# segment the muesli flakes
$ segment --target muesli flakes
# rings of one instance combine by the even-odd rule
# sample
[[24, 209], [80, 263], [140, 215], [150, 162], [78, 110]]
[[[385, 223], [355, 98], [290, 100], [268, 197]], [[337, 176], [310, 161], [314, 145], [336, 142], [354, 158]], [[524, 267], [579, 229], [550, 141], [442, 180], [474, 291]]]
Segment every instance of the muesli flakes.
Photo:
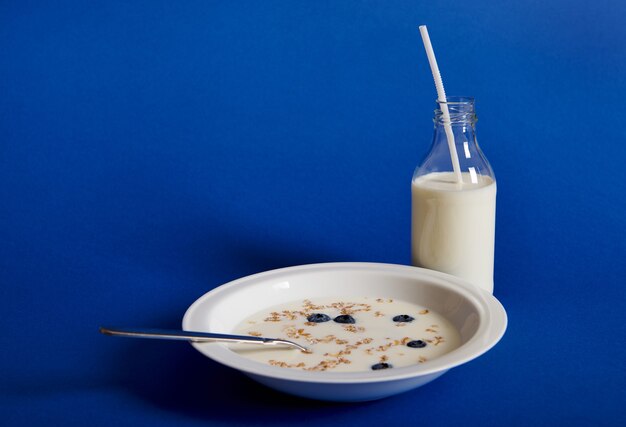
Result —
[[281, 320], [280, 317], [280, 313], [276, 312], [271, 312], [269, 317], [268, 315], [268, 317], [264, 319], [267, 322], [278, 322]]

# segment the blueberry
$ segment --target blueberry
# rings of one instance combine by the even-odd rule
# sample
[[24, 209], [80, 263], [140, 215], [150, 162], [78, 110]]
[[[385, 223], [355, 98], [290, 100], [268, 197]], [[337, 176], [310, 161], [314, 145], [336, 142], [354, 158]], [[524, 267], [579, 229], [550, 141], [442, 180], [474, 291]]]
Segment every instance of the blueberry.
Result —
[[404, 314], [400, 315], [398, 315], [394, 317], [393, 316], [393, 321], [396, 322], [411, 322], [415, 319], [414, 318], [408, 315]]
[[372, 371], [373, 370], [377, 370], [386, 369], [392, 368], [392, 365], [387, 363], [378, 363], [371, 366]]
[[353, 324], [355, 323], [355, 319], [352, 316], [348, 315], [340, 315], [336, 317], [335, 316], [334, 320], [336, 323], [347, 324]]
[[406, 345], [411, 348], [422, 348], [426, 346], [427, 345], [426, 342], [425, 342], [421, 340], [415, 340], [408, 342]]
[[313, 313], [307, 317], [307, 321], [315, 323], [321, 323], [326, 322], [331, 320], [331, 319], [328, 315], [320, 313]]

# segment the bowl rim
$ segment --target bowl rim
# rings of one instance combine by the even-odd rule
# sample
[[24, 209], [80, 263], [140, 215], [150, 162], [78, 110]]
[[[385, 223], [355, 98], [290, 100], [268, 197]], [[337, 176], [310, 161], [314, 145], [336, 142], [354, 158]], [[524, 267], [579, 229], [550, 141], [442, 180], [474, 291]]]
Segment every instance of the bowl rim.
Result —
[[450, 352], [424, 363], [386, 370], [355, 372], [315, 372], [271, 366], [243, 357], [228, 349], [227, 345], [216, 343], [191, 343], [194, 348], [212, 360], [250, 375], [261, 376], [274, 379], [315, 383], [331, 383], [352, 384], [394, 381], [442, 373], [452, 368], [468, 362], [488, 351], [500, 340], [506, 331], [508, 320], [504, 307], [492, 294], [458, 277], [432, 270], [411, 266], [395, 264], [360, 262], [336, 262], [332, 263], [305, 264], [271, 270], [246, 276], [226, 283], [208, 291], [191, 304], [183, 316], [182, 325], [183, 330], [192, 330], [190, 326], [196, 312], [212, 300], [223, 294], [241, 291], [246, 283], [251, 284], [274, 279], [297, 273], [323, 271], [370, 271], [415, 279], [428, 279], [430, 284], [446, 288], [458, 294], [467, 300], [475, 307], [479, 317], [479, 327], [467, 342]]

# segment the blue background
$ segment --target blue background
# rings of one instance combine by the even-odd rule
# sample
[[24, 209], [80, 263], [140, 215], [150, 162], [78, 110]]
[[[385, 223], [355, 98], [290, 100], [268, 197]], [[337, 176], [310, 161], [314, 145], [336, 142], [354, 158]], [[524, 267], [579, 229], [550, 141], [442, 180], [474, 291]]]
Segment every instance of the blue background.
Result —
[[[319, 425], [623, 425], [626, 421], [626, 330], [625, 193], [626, 3], [618, 0], [574, 1], [558, 0], [442, 2], [424, 1], [65, 1], [35, 2], [2, 0], [0, 8], [0, 425], [55, 425]], [[100, 324], [178, 328], [185, 309], [201, 294], [235, 278], [270, 269], [306, 263], [338, 261], [410, 262], [410, 178], [430, 144], [435, 91], [417, 27], [427, 23], [449, 95], [473, 95], [477, 100], [479, 142], [497, 174], [498, 191], [495, 293], [510, 314], [507, 334], [491, 352], [420, 389], [380, 401], [361, 404], [332, 404], [303, 400], [273, 392], [201, 356], [187, 344], [105, 338], [96, 331]]]

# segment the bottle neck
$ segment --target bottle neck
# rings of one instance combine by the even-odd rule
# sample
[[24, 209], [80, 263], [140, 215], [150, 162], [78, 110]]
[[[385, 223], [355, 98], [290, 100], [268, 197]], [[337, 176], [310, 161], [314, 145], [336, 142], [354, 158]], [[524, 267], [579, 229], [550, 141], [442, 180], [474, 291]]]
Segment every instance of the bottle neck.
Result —
[[473, 129], [477, 119], [475, 111], [475, 104], [473, 98], [465, 97], [449, 97], [446, 102], [437, 101], [437, 107], [434, 111], [434, 122], [436, 127], [442, 127], [449, 121], [450, 125], [456, 127], [465, 127]]
[[[456, 174], [460, 171], [463, 176], [463, 182], [471, 185], [494, 181], [495, 179], [492, 169], [477, 143], [475, 129], [476, 117], [473, 98], [449, 97], [446, 103], [438, 102], [434, 117], [435, 129], [433, 141], [430, 150], [415, 172], [414, 179], [433, 173]], [[453, 146], [451, 150], [448, 137], [453, 139]], [[450, 151], [457, 151], [455, 155]]]

